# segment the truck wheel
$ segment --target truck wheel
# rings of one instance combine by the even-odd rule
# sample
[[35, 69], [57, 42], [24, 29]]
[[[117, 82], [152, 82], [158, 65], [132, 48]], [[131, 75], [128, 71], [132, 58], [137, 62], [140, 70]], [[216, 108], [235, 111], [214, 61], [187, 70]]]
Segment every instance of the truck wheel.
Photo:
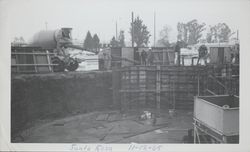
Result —
[[54, 66], [53, 67], [53, 71], [56, 72], [63, 72], [65, 69], [65, 63], [57, 57], [54, 57], [50, 60], [52, 60], [52, 64], [58, 64]]
[[72, 58], [70, 58], [66, 68], [68, 71], [75, 71], [79, 66], [78, 62], [74, 59]]

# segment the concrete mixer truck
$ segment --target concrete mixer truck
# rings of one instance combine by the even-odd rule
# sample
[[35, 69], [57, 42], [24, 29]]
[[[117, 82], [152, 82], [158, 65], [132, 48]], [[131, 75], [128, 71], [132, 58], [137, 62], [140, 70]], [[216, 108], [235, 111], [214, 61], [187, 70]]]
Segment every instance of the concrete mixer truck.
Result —
[[58, 65], [53, 67], [53, 71], [56, 72], [60, 72], [65, 70], [66, 69], [69, 71], [74, 71], [78, 68], [79, 64], [81, 61], [76, 58], [71, 57], [69, 53], [68, 52], [69, 48], [71, 48], [83, 50], [83, 48], [72, 43], [72, 39], [71, 34], [72, 28], [60, 28], [62, 29], [55, 30], [51, 30], [41, 31], [37, 33], [33, 36], [33, 38], [29, 44], [29, 46], [36, 47], [40, 47], [44, 49], [53, 50], [53, 51], [56, 55], [51, 58], [52, 63]]

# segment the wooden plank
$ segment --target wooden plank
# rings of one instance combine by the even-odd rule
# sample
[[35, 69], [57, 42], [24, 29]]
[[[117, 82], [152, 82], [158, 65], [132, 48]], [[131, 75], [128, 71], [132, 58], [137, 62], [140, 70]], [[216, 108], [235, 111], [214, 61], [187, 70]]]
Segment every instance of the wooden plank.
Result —
[[161, 71], [161, 67], [159, 66], [157, 66], [157, 70], [156, 83], [156, 95], [157, 109], [160, 110], [160, 103], [161, 105], [160, 101], [161, 103], [160, 98], [160, 91], [161, 93], [160, 86], [161, 88], [160, 79], [161, 72], [160, 74]]
[[44, 52], [46, 53], [38, 52], [11, 52], [11, 54], [18, 55], [48, 55], [46, 54], [51, 55], [57, 55], [54, 53], [48, 53]]
[[50, 66], [48, 65], [52, 66], [56, 66], [58, 64], [14, 64], [10, 66]]
[[157, 127], [152, 129], [141, 132], [130, 135], [122, 137], [124, 138], [129, 138], [140, 135], [145, 134], [149, 132], [150, 132], [160, 129], [167, 127], [168, 124], [164, 125], [160, 127]]
[[[37, 64], [37, 62], [36, 58], [34, 54], [34, 50], [32, 50], [33, 56], [32, 54], [34, 62], [36, 64]], [[34, 65], [35, 69], [36, 74], [38, 72], [37, 67], [36, 65], [35, 66]]]
[[[46, 50], [46, 52], [47, 56], [46, 54], [48, 64], [51, 64], [51, 60], [50, 55], [48, 50]], [[53, 72], [53, 69], [51, 65], [47, 66], [49, 67], [49, 71], [52, 72]]]

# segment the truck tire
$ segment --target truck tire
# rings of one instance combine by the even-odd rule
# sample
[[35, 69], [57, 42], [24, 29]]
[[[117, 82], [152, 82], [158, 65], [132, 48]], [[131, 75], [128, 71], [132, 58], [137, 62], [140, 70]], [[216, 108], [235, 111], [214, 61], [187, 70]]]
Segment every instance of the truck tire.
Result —
[[52, 64], [58, 64], [54, 66], [53, 67], [53, 71], [56, 72], [63, 72], [65, 69], [65, 63], [57, 57], [54, 57], [50, 60], [52, 60]]
[[72, 58], [70, 58], [66, 67], [67, 70], [70, 71], [75, 71], [79, 66], [78, 62], [74, 59]]

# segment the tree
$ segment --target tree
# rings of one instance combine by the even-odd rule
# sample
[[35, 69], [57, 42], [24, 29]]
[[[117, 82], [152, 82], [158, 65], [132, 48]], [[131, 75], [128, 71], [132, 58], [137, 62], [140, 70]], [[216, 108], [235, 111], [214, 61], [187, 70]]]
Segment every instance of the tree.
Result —
[[12, 42], [19, 43], [25, 43], [25, 41], [23, 37], [22, 36], [20, 37], [14, 37], [14, 41]]
[[98, 51], [98, 49], [100, 45], [100, 40], [98, 36], [96, 35], [98, 34], [94, 34], [92, 41], [93, 39], [93, 49], [94, 47], [96, 54]]
[[183, 41], [188, 44], [194, 44], [198, 43], [199, 39], [202, 37], [202, 33], [205, 29], [205, 23], [199, 24], [197, 20], [195, 19], [193, 20], [192, 20], [186, 23], [178, 23], [177, 26], [178, 33], [177, 38], [178, 40]]
[[121, 30], [117, 41], [114, 36], [112, 38], [110, 42], [111, 47], [125, 47], [125, 39], [124, 32], [125, 31]]
[[228, 42], [230, 37], [233, 33], [232, 33], [230, 28], [229, 27], [226, 23], [222, 23], [219, 27], [220, 27], [219, 31], [219, 35], [218, 35], [220, 42]]
[[121, 47], [125, 47], [125, 40], [124, 31], [122, 30], [121, 29], [118, 40], [120, 48]]
[[177, 40], [186, 42], [187, 44], [187, 27], [185, 23], [182, 23], [178, 22], [177, 27], [178, 35], [177, 36]]
[[209, 43], [212, 43], [212, 39], [213, 35], [211, 31], [211, 27], [210, 29], [210, 31], [211, 32], [207, 33], [206, 37], [206, 41]]
[[[150, 36], [151, 36], [149, 31], [147, 30], [147, 26], [144, 24], [143, 23], [142, 19], [139, 18], [139, 15], [132, 24], [131, 22], [131, 26], [130, 30], [131, 38], [133, 35], [133, 39], [137, 46], [137, 47], [146, 46], [147, 46], [147, 45], [149, 41]], [[132, 30], [132, 26], [133, 28], [133, 33]]]
[[172, 30], [171, 27], [170, 27], [167, 25], [166, 24], [160, 32], [160, 39], [158, 40], [158, 44], [161, 46], [167, 46], [165, 47], [170, 46], [169, 38], [169, 34], [171, 31]]
[[119, 43], [115, 38], [114, 36], [113, 36], [110, 42], [111, 47], [119, 47]]
[[23, 37], [22, 36], [19, 38], [21, 43], [25, 43], [25, 41]]
[[207, 24], [204, 23], [200, 24], [196, 21], [198, 20], [193, 20], [187, 23], [187, 25], [189, 34], [188, 39], [188, 44], [197, 44], [199, 39], [202, 37], [202, 33], [205, 29], [205, 25]]
[[93, 39], [91, 35], [90, 31], [88, 31], [84, 41], [83, 48], [84, 46], [84, 49], [88, 50], [92, 50], [94, 45], [93, 43]]
[[228, 41], [230, 37], [233, 33], [232, 33], [230, 28], [229, 27], [226, 23], [218, 23], [217, 25], [211, 26], [210, 25], [209, 31], [206, 36], [207, 42], [211, 43], [222, 42], [228, 42]]

